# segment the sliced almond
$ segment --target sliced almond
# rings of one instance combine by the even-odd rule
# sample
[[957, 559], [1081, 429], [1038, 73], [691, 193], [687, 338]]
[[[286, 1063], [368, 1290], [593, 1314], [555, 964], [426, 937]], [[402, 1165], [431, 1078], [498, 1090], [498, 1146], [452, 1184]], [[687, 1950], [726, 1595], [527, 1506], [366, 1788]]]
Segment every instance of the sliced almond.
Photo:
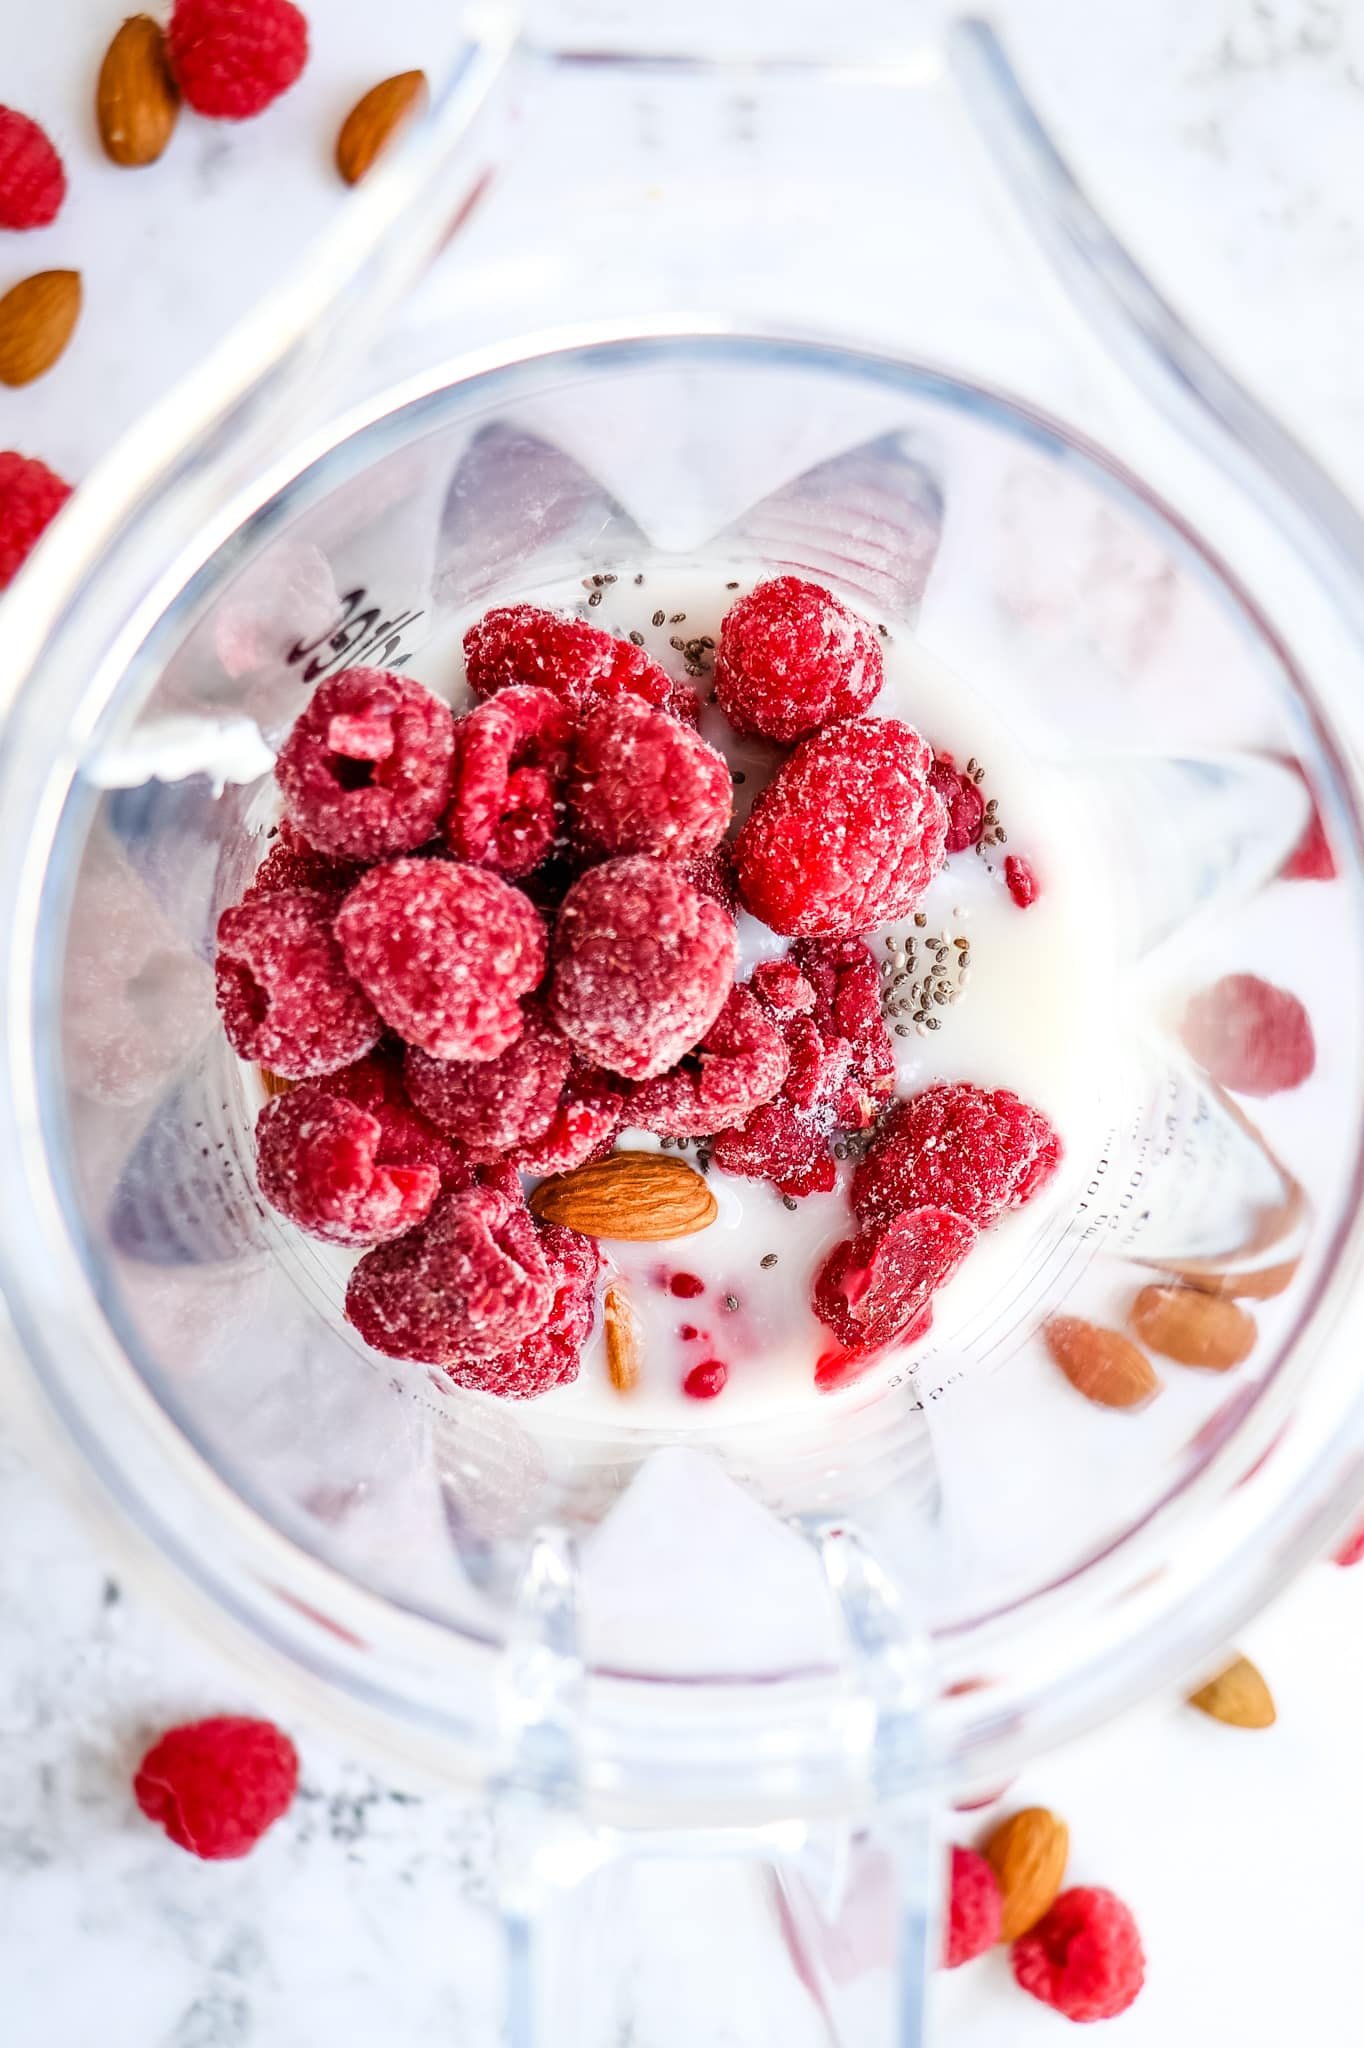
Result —
[[0, 300], [0, 382], [12, 387], [23, 386], [47, 372], [65, 351], [83, 303], [80, 273], [68, 270], [54, 270], [35, 274], [12, 287]]
[[1183, 1364], [1221, 1372], [1243, 1363], [1254, 1348], [1258, 1329], [1252, 1316], [1231, 1299], [1180, 1285], [1149, 1285], [1139, 1290], [1128, 1316], [1133, 1333], [1150, 1348]]
[[353, 185], [363, 178], [398, 128], [426, 98], [427, 84], [424, 72], [415, 69], [392, 77], [372, 87], [354, 106], [341, 127], [336, 144], [336, 164], [343, 181]]
[[102, 63], [96, 90], [96, 117], [102, 144], [109, 159], [123, 167], [141, 167], [156, 161], [166, 148], [179, 115], [179, 92], [167, 62], [163, 30], [150, 16], [143, 14], [126, 19], [114, 37]]
[[1002, 1897], [1001, 1941], [1010, 1942], [1029, 1931], [1052, 1906], [1062, 1887], [1068, 1858], [1069, 1836], [1067, 1825], [1048, 1809], [1036, 1807], [1019, 1811], [1000, 1822], [982, 1845], [982, 1852], [996, 1873]]
[[1092, 1402], [1112, 1408], [1127, 1409], [1144, 1406], [1162, 1391], [1162, 1384], [1144, 1354], [1121, 1333], [1074, 1317], [1053, 1317], [1044, 1327], [1043, 1334], [1053, 1359], [1077, 1390]]
[[289, 1092], [297, 1085], [294, 1081], [281, 1076], [262, 1066], [258, 1070], [261, 1083], [267, 1096], [272, 1097]]
[[1189, 1272], [1186, 1276], [1189, 1285], [1203, 1292], [1228, 1298], [1267, 1300], [1279, 1296], [1292, 1284], [1300, 1263], [1296, 1258], [1282, 1263], [1249, 1271], [1225, 1271], [1218, 1273]]
[[1269, 1728], [1275, 1723], [1277, 1715], [1272, 1693], [1259, 1670], [1249, 1659], [1238, 1655], [1219, 1673], [1189, 1696], [1189, 1705], [1227, 1725], [1254, 1730]]
[[541, 1221], [558, 1224], [597, 1238], [651, 1242], [687, 1236], [706, 1228], [717, 1216], [716, 1200], [701, 1175], [682, 1161], [656, 1152], [620, 1152], [542, 1182], [530, 1196], [530, 1208]]
[[608, 1372], [613, 1388], [622, 1394], [631, 1391], [639, 1382], [641, 1345], [638, 1321], [628, 1295], [619, 1282], [607, 1287], [604, 1298], [604, 1333]]

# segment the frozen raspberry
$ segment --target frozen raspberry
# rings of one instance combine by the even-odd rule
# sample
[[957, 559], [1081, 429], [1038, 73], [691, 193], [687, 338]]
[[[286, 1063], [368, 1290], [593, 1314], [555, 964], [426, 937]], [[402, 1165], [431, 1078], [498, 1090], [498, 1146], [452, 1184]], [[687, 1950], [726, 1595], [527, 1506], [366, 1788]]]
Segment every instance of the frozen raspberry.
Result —
[[398, 1240], [365, 1253], [353, 1271], [346, 1294], [346, 1315], [367, 1343], [388, 1356], [437, 1364], [493, 1357], [545, 1327], [555, 1290], [534, 1221], [522, 1202], [487, 1186], [479, 1186], [442, 1196], [425, 1223]]
[[377, 1118], [315, 1080], [268, 1101], [256, 1125], [257, 1179], [266, 1201], [310, 1234], [328, 1242], [350, 1246], [373, 1244], [400, 1236], [425, 1218], [440, 1191], [440, 1176], [433, 1166], [393, 1167], [379, 1163], [383, 1129]]
[[571, 1047], [537, 1005], [527, 1004], [522, 1034], [493, 1060], [478, 1062], [437, 1060], [417, 1047], [408, 1048], [403, 1065], [407, 1087], [417, 1108], [437, 1126], [458, 1141], [475, 1163], [490, 1162], [545, 1135], [559, 1106], [572, 1061]]
[[1029, 907], [1037, 898], [1040, 893], [1040, 887], [1035, 873], [1029, 862], [1021, 856], [1008, 855], [1004, 863], [1004, 875], [1006, 887], [1014, 903], [1021, 908]]
[[143, 1815], [163, 1828], [173, 1842], [204, 1860], [224, 1860], [245, 1856], [292, 1804], [298, 1784], [298, 1756], [290, 1739], [269, 1721], [222, 1715], [167, 1730], [143, 1756], [133, 1781], [134, 1796]]
[[[814, 1384], [819, 1393], [828, 1393], [842, 1389], [863, 1377], [882, 1355], [879, 1351], [834, 1344], [817, 1359], [814, 1374]], [[929, 1333], [933, 1322], [933, 1311], [931, 1303], [899, 1333], [897, 1341], [902, 1347], [917, 1343]]]
[[538, 985], [545, 967], [545, 928], [536, 910], [516, 889], [487, 871], [445, 861], [400, 859], [368, 871], [344, 899], [335, 926], [350, 971], [389, 1025], [411, 1043], [442, 1059], [489, 1060], [519, 1037], [524, 1021], [519, 999]]
[[830, 1148], [832, 1125], [803, 1114], [783, 1095], [774, 1101], [753, 1111], [743, 1125], [717, 1134], [713, 1150], [714, 1162], [725, 1171], [771, 1182], [783, 1196], [794, 1198], [833, 1190], [838, 1176]]
[[1298, 997], [1251, 974], [1236, 974], [1224, 977], [1194, 997], [1183, 1015], [1182, 1037], [1190, 1053], [1221, 1087], [1262, 1098], [1300, 1085], [1313, 1073], [1316, 1057], [1314, 1037], [1309, 1017]]
[[925, 1206], [945, 1207], [983, 1229], [1005, 1210], [1022, 1206], [1040, 1190], [1057, 1166], [1061, 1155], [1060, 1141], [1045, 1117], [1008, 1090], [985, 1090], [968, 1083], [939, 1083], [892, 1107], [853, 1176], [852, 1199], [858, 1218], [867, 1226], [886, 1222], [903, 1211]]
[[303, 889], [328, 889], [345, 893], [361, 872], [357, 863], [339, 859], [312, 846], [288, 821], [284, 820], [254, 875], [245, 895], [246, 900], [284, 890]]
[[556, 926], [550, 1010], [561, 1030], [590, 1059], [632, 1080], [660, 1075], [703, 1039], [720, 1012], [733, 981], [738, 942], [733, 921], [717, 904], [701, 895], [677, 869], [644, 856], [630, 856], [588, 870], [566, 895]]
[[49, 524], [71, 496], [71, 487], [40, 461], [8, 450], [0, 453], [0, 592], [8, 586]]
[[294, 84], [303, 71], [309, 53], [307, 20], [291, 0], [175, 0], [167, 32], [166, 45], [169, 64], [186, 102], [201, 115], [237, 121], [257, 115]]
[[864, 933], [911, 910], [943, 863], [947, 813], [928, 781], [931, 752], [914, 729], [893, 720], [850, 719], [831, 726], [798, 747], [758, 801], [734, 844], [742, 897], [749, 910], [776, 931], [799, 936], [848, 936]]
[[832, 1097], [838, 1124], [845, 1130], [869, 1129], [894, 1090], [896, 1071], [892, 1042], [881, 1003], [880, 979], [875, 961], [865, 944], [855, 939], [840, 941], [801, 941], [795, 948], [795, 958], [815, 995], [812, 1019], [827, 1041], [840, 1041], [850, 1048], [846, 1076]]
[[698, 1364], [687, 1373], [683, 1381], [683, 1392], [692, 1399], [707, 1400], [717, 1397], [723, 1390], [727, 1382], [728, 1366], [720, 1360], [711, 1359]]
[[749, 985], [776, 1017], [787, 1018], [813, 1011], [816, 1003], [815, 988], [802, 972], [795, 958], [788, 956], [778, 959], [761, 962], [754, 968]]
[[550, 1313], [544, 1325], [514, 1348], [480, 1360], [462, 1356], [445, 1365], [446, 1373], [459, 1385], [514, 1399], [534, 1398], [577, 1378], [583, 1347], [595, 1322], [597, 1282], [605, 1263], [596, 1241], [562, 1226], [546, 1225], [538, 1233], [554, 1291]]
[[632, 1126], [670, 1136], [702, 1136], [738, 1123], [760, 1104], [770, 1101], [784, 1084], [790, 1057], [777, 1025], [747, 988], [732, 989], [718, 1018], [697, 1049], [669, 1072], [636, 1085], [626, 1110]]
[[43, 129], [29, 117], [7, 107], [0, 107], [0, 229], [25, 230], [45, 227], [54, 220], [66, 195], [66, 178], [61, 159]]
[[401, 1051], [383, 1049], [324, 1079], [322, 1085], [329, 1094], [341, 1095], [377, 1120], [382, 1130], [376, 1156], [380, 1165], [405, 1168], [434, 1168], [445, 1192], [461, 1189], [473, 1184], [472, 1164], [463, 1150], [422, 1115], [410, 1099], [404, 1081]]
[[726, 841], [721, 842], [682, 863], [683, 871], [701, 893], [720, 904], [732, 914], [738, 907], [738, 884], [732, 849]]
[[217, 927], [216, 997], [226, 1035], [237, 1054], [291, 1080], [331, 1073], [371, 1051], [382, 1034], [382, 1021], [363, 990], [350, 975], [333, 924], [338, 902], [331, 892], [307, 889], [252, 897], [224, 911]]
[[788, 1074], [776, 1099], [756, 1109], [740, 1124], [717, 1134], [713, 1157], [724, 1170], [771, 1181], [782, 1194], [792, 1198], [833, 1189], [837, 1179], [831, 1145], [839, 1130], [868, 1128], [893, 1086], [894, 1066], [880, 1005], [878, 976], [872, 956], [859, 941], [803, 941], [788, 959], [761, 963], [753, 972], [750, 989], [778, 1022], [788, 1051]]
[[1117, 2016], [1133, 2003], [1144, 1983], [1145, 1961], [1139, 1933], [1131, 1912], [1110, 1890], [1094, 1887], [1076, 1887], [1062, 1893], [1036, 1926], [1013, 1943], [1012, 1964], [1016, 1982], [1026, 1991], [1075, 2022], [1093, 2022]]
[[321, 851], [367, 861], [415, 849], [434, 837], [448, 799], [455, 724], [450, 709], [415, 681], [383, 670], [356, 668], [323, 681], [292, 728], [277, 759], [275, 772], [291, 822]]
[[571, 709], [550, 690], [513, 685], [457, 722], [453, 796], [444, 827], [449, 846], [458, 857], [516, 878], [530, 873], [548, 857], [559, 835], [563, 784], [567, 772], [572, 721]]
[[492, 609], [463, 637], [468, 679], [475, 694], [485, 698], [509, 684], [541, 685], [580, 707], [595, 697], [638, 696], [655, 705], [668, 705], [675, 685], [665, 671], [635, 644], [584, 622], [529, 605], [520, 604]]
[[1299, 762], [1288, 761], [1307, 787], [1310, 813], [1300, 839], [1281, 871], [1283, 879], [1328, 880], [1335, 879], [1337, 869], [1314, 793]]
[[978, 843], [983, 829], [985, 813], [985, 800], [973, 778], [956, 769], [951, 754], [940, 753], [935, 756], [929, 775], [930, 782], [941, 798], [947, 814], [947, 833], [945, 850], [948, 855], [968, 850]]
[[520, 1145], [510, 1158], [516, 1169], [539, 1176], [566, 1172], [609, 1153], [625, 1118], [624, 1083], [575, 1058], [550, 1122], [542, 1136]]
[[1361, 1523], [1348, 1539], [1333, 1555], [1333, 1563], [1343, 1568], [1350, 1568], [1364, 1560], [1364, 1523]]
[[675, 682], [671, 687], [665, 706], [675, 719], [694, 730], [699, 729], [701, 709], [700, 700], [693, 686], [684, 682]]
[[994, 1870], [981, 1854], [954, 1845], [951, 1852], [949, 1905], [944, 1947], [944, 1966], [952, 1970], [987, 1952], [999, 1939], [1002, 1920], [1002, 1896]]
[[872, 1356], [885, 1350], [918, 1321], [936, 1290], [955, 1272], [978, 1235], [974, 1224], [943, 1208], [923, 1207], [907, 1211], [836, 1246], [815, 1278], [812, 1299], [815, 1312], [836, 1334], [844, 1346]]
[[699, 735], [670, 715], [635, 699], [623, 697], [592, 706], [584, 715], [576, 740], [568, 800], [571, 838], [579, 855], [592, 860], [639, 853], [684, 863], [722, 840], [732, 810], [732, 783], [727, 763]]
[[738, 732], [759, 734], [789, 745], [830, 723], [866, 711], [883, 684], [882, 656], [875, 632], [822, 587], [790, 575], [763, 582], [733, 605], [723, 621], [715, 667], [715, 686], [720, 705]]

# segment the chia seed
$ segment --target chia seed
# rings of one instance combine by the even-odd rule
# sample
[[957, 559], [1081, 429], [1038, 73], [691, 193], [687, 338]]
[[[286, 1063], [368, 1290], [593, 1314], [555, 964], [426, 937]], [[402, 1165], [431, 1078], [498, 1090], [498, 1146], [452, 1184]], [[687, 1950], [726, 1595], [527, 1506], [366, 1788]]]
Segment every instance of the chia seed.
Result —
[[764, 1270], [774, 1268], [778, 1263], [778, 1254], [774, 1253], [765, 1254], [759, 1263]]
[[651, 622], [654, 627], [660, 627], [665, 623], [666, 615], [662, 609], [656, 609], [652, 616]]

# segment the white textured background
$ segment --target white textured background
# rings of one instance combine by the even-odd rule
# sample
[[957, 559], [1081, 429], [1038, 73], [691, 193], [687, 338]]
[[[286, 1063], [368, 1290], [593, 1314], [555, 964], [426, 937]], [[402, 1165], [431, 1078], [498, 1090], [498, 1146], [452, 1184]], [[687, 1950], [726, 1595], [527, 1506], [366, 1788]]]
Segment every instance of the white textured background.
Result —
[[[306, 1796], [253, 1859], [215, 1870], [180, 1856], [137, 1820], [126, 1784], [146, 1733], [186, 1714], [237, 1705], [270, 1711], [264, 1700], [144, 1606], [49, 1488], [0, 1437], [0, 2039], [19, 2048], [427, 2048], [481, 2037], [497, 1962], [480, 1890], [485, 1851], [480, 1823], [374, 1778], [301, 1728]], [[1360, 498], [1364, 491], [1364, 7], [1309, 0], [1001, 0], [994, 12], [1092, 192], [1175, 302]], [[1319, 1566], [1247, 1638], [1279, 1696], [1280, 1724], [1267, 1735], [1237, 1735], [1166, 1701], [1041, 1768], [1014, 1795], [1053, 1804], [1071, 1820], [1074, 1879], [1109, 1883], [1134, 1905], [1148, 1941], [1150, 1984], [1135, 2010], [1104, 2035], [1123, 2047], [1352, 2048], [1363, 2032], [1356, 1961], [1364, 1888], [1356, 1845], [1364, 1835], [1364, 1577]], [[66, 154], [74, 191], [52, 230], [0, 240], [0, 288], [30, 269], [71, 264], [86, 275], [87, 310], [68, 358], [32, 391], [0, 394], [0, 444], [40, 454], [73, 478], [273, 279], [341, 201], [328, 158], [337, 122], [359, 91], [391, 70], [438, 62], [452, 31], [438, 0], [315, 0], [313, 63], [300, 87], [260, 122], [235, 130], [186, 121], [162, 165], [131, 177], [103, 164], [92, 135], [88, 100], [99, 53], [122, 11], [92, 0], [13, 6], [4, 27], [0, 97], [42, 118]], [[821, 2037], [737, 1889], [723, 1954], [681, 1926], [644, 1962], [628, 1925], [620, 1944], [633, 1984], [635, 2048], [804, 2048]], [[1063, 2038], [1061, 2021], [1013, 1993], [998, 1955], [941, 1987], [939, 2036], [970, 2048], [1018, 2048]]]

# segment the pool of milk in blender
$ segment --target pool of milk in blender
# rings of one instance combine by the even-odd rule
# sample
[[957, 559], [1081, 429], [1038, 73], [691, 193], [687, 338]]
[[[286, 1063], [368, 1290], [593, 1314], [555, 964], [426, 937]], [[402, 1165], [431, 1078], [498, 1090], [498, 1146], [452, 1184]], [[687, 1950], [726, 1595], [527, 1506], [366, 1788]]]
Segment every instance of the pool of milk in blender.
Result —
[[[1103, 956], [1111, 922], [1101, 871], [1074, 851], [1095, 838], [1082, 832], [1062, 774], [1032, 756], [968, 687], [917, 644], [911, 631], [891, 622], [882, 640], [886, 683], [872, 710], [914, 724], [937, 750], [980, 764], [1003, 843], [950, 856], [913, 915], [865, 941], [879, 960], [893, 959], [912, 936], [923, 962], [930, 941], [946, 942], [949, 967], [968, 945], [969, 967], [953, 1002], [930, 1008], [938, 1029], [916, 1028], [908, 1007], [893, 1014], [898, 1091], [907, 1095], [941, 1078], [1009, 1088], [1045, 1112], [1063, 1139], [1066, 1163], [1042, 1197], [983, 1233], [959, 1272], [935, 1298], [933, 1329], [920, 1344], [886, 1356], [851, 1390], [815, 1395], [813, 1368], [831, 1340], [809, 1306], [811, 1278], [832, 1246], [855, 1229], [845, 1197], [852, 1164], [840, 1161], [838, 1189], [787, 1206], [770, 1185], [709, 1169], [719, 1214], [705, 1231], [670, 1243], [606, 1243], [609, 1277], [627, 1291], [640, 1330], [640, 1378], [628, 1395], [613, 1388], [607, 1369], [600, 1320], [585, 1350], [579, 1378], [534, 1403], [536, 1420], [669, 1430], [726, 1426], [810, 1403], [865, 1399], [868, 1389], [943, 1349], [1015, 1290], [1020, 1267], [1073, 1197], [1095, 1154], [1099, 1127], [1099, 1063], [1112, 976]], [[724, 612], [760, 575], [737, 567], [651, 571], [641, 584], [627, 566], [599, 585], [576, 583], [526, 592], [527, 601], [579, 612], [597, 626], [641, 634], [646, 649], [681, 678], [687, 653], [672, 643], [718, 638]], [[737, 738], [715, 706], [704, 706], [701, 732], [727, 755], [735, 776], [735, 825], [741, 822], [782, 755], [765, 742]], [[473, 611], [416, 653], [405, 671], [457, 705], [466, 697], [460, 643]], [[1020, 910], [1003, 885], [1003, 859], [1011, 851], [1026, 856], [1042, 883], [1037, 901]], [[741, 979], [759, 959], [781, 955], [789, 943], [740, 914]], [[729, 1377], [719, 1398], [698, 1402], [681, 1391], [688, 1370], [711, 1358], [723, 1360]], [[310, 1242], [305, 1249], [315, 1279], [321, 1261], [338, 1305], [355, 1256]], [[701, 1295], [679, 1299], [668, 1283], [679, 1272], [703, 1282]], [[655, 1150], [658, 1138], [626, 1129], [620, 1146]], [[694, 685], [705, 699], [711, 683], [701, 675]]]

